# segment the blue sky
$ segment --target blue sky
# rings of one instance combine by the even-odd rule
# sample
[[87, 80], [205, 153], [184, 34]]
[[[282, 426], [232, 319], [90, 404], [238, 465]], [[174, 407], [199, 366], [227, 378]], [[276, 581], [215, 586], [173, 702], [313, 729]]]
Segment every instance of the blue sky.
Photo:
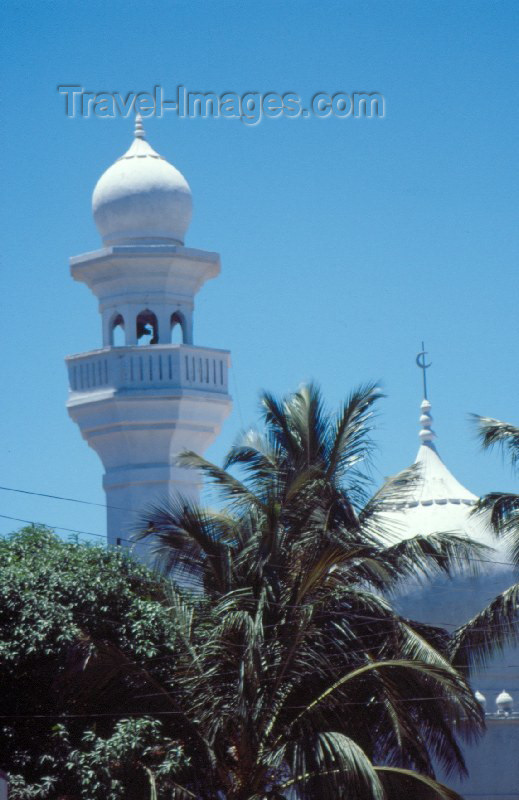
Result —
[[[3, 191], [2, 294], [4, 302], [0, 485], [102, 502], [101, 465], [65, 412], [67, 383], [63, 357], [100, 346], [101, 329], [94, 296], [68, 276], [68, 258], [101, 245], [90, 213], [91, 192], [99, 176], [130, 144], [132, 122], [124, 119], [67, 118], [57, 84], [78, 83], [91, 91], [149, 91], [158, 83], [171, 95], [179, 83], [194, 91], [295, 91], [306, 99], [317, 92], [379, 91], [387, 98], [385, 119], [265, 119], [253, 128], [229, 119], [148, 119], [145, 125], [152, 145], [186, 175], [194, 194], [195, 216], [185, 244], [221, 252], [223, 274], [200, 291], [195, 320], [195, 343], [232, 350], [234, 412], [208, 456], [219, 461], [241, 427], [256, 420], [259, 390], [287, 393], [304, 380], [317, 379], [331, 405], [337, 404], [355, 384], [379, 379], [386, 392], [375, 434], [379, 447], [374, 474], [375, 482], [411, 463], [416, 453], [421, 381], [414, 359], [423, 338], [432, 358], [429, 383], [440, 453], [457, 477], [475, 493], [515, 486], [500, 458], [481, 453], [466, 417], [471, 410], [519, 423], [517, 307], [518, 280], [517, 97], [519, 5], [515, 2], [208, 2], [11, 2], [4, 8], [2, 157]], [[0, 492], [0, 513], [104, 534], [104, 509]], [[0, 531], [10, 531], [17, 524], [0, 518]]]

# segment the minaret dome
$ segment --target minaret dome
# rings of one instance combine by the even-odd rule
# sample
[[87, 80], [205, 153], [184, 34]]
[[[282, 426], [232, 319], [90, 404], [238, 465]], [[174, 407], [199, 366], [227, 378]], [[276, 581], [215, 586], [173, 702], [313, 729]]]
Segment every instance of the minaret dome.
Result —
[[137, 114], [133, 142], [128, 151], [103, 173], [95, 186], [92, 199], [93, 216], [105, 246], [124, 244], [151, 243], [170, 243], [183, 244], [192, 217], [192, 197], [190, 188], [184, 176], [171, 164], [154, 150], [146, 140], [141, 118]]

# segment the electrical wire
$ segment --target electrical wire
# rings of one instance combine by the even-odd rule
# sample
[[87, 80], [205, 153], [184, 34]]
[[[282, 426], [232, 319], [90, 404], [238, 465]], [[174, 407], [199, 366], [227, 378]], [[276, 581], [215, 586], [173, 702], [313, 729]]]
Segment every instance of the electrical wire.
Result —
[[[0, 514], [0, 518], [32, 525], [37, 525], [50, 528], [61, 531], [73, 533], [80, 535], [98, 537], [106, 540], [106, 535], [97, 533], [70, 528], [46, 522], [31, 520]], [[135, 544], [134, 540], [122, 537], [117, 537], [119, 542], [127, 542], [131, 544]]]
[[[0, 714], [0, 719], [49, 719], [94, 718], [109, 717], [118, 719], [128, 716], [147, 716], [142, 712], [129, 711], [116, 713], [109, 712], [85, 714], [26, 714], [10, 715]], [[99, 507], [128, 511], [130, 509], [73, 498], [0, 486], [0, 490]], [[0, 518], [27, 524], [36, 524], [83, 536], [91, 536], [106, 539], [106, 535], [97, 533], [34, 521], [1, 514]], [[428, 702], [447, 701], [448, 699], [439, 695], [434, 697], [403, 698], [399, 702]], [[368, 625], [374, 622], [391, 622], [391, 618], [363, 615], [356, 615], [355, 619], [365, 619], [370, 621], [358, 625]], [[466, 561], [481, 563], [488, 563], [516, 567], [515, 563], [468, 557]], [[388, 631], [382, 631], [369, 634], [355, 636], [354, 641], [361, 639], [372, 639], [378, 636], [387, 636]], [[168, 711], [153, 712], [152, 716], [182, 716], [182, 712]], [[175, 655], [169, 654], [147, 660], [147, 664], [166, 659], [171, 659]], [[495, 623], [489, 626], [483, 626], [474, 630], [486, 630], [508, 626], [504, 624]], [[519, 665], [508, 664], [495, 667], [494, 671], [504, 669], [518, 669]], [[354, 701], [341, 704], [346, 706], [366, 705], [365, 701]], [[119, 625], [117, 621], [90, 615], [98, 621], [109, 622]], [[335, 614], [342, 617], [347, 616], [347, 611], [341, 611], [336, 612], [330, 611], [325, 615]], [[435, 624], [445, 627], [460, 627], [455, 623], [440, 623]], [[123, 537], [118, 537], [118, 541], [136, 544], [133, 540]], [[286, 608], [301, 608], [301, 606], [284, 604], [278, 604]], [[221, 673], [222, 677], [226, 675], [236, 677], [236, 672]], [[303, 709], [307, 706], [289, 706], [293, 710]], [[84, 617], [90, 616], [83, 612], [72, 612]], [[453, 590], [464, 591], [457, 587], [450, 587], [446, 592]], [[362, 652], [363, 648], [356, 650], [350, 649], [349, 653]], [[200, 586], [200, 582], [193, 579], [191, 584]], [[155, 694], [141, 695], [141, 697], [153, 697]], [[132, 662], [132, 666], [141, 667], [137, 662]], [[484, 668], [485, 674], [489, 673], [489, 668]], [[385, 701], [373, 701], [378, 704]]]
[[[128, 507], [115, 506], [86, 500], [22, 489], [12, 487], [0, 486], [0, 491], [5, 491], [44, 498], [77, 503], [109, 509], [113, 509], [118, 510], [135, 513], [141, 513], [142, 509], [135, 509]], [[469, 557], [465, 560], [480, 563], [490, 563], [499, 565], [517, 567], [514, 562], [503, 561], [499, 561], [492, 559], [478, 559], [473, 557]], [[99, 537], [106, 538], [105, 534], [101, 534], [76, 530], [48, 524], [48, 527], [53, 527], [70, 532]], [[0, 514], [0, 518], [10, 519], [16, 521], [27, 522], [30, 524], [38, 524], [47, 525], [47, 523], [32, 523], [32, 521], [24, 520]], [[132, 542], [134, 541], [123, 537], [118, 537], [121, 541]], [[442, 556], [446, 559], [450, 556]]]
[[[62, 719], [85, 718], [98, 718], [106, 717], [118, 719], [131, 716], [145, 717], [166, 716], [186, 716], [185, 712], [177, 711], [152, 711], [148, 712], [138, 711], [124, 711], [119, 712], [103, 712], [81, 713], [68, 714], [64, 713], [48, 714], [0, 714], [0, 719], [12, 720], [13, 719]], [[442, 702], [453, 703], [453, 698], [439, 695], [418, 697], [406, 698], [400, 698], [396, 703], [423, 702]], [[369, 701], [347, 701], [341, 702], [341, 707], [354, 706], [359, 706], [370, 707], [374, 705], [385, 705], [387, 700], [371, 700]], [[287, 710], [305, 710], [309, 705], [288, 705], [283, 707]], [[519, 712], [515, 712], [508, 718], [514, 720], [519, 716]]]
[[137, 509], [126, 508], [75, 498], [33, 491], [22, 489], [3, 486], [0, 486], [0, 490], [15, 493], [46, 498], [51, 499], [70, 502], [109, 509], [113, 509], [127, 511], [133, 511], [137, 512]]
[[[45, 498], [77, 503], [86, 505], [135, 513], [140, 513], [143, 509], [133, 509], [129, 507], [124, 507], [116, 506], [75, 498], [39, 492], [11, 487], [0, 486], [0, 491], [4, 491]], [[68, 532], [76, 533], [82, 535], [93, 536], [106, 539], [106, 535], [57, 526], [47, 523], [35, 522], [5, 515], [0, 514], [0, 518], [23, 522], [29, 524], [36, 524], [45, 525], [49, 527]], [[492, 559], [479, 559], [472, 557], [468, 557], [464, 560], [477, 563], [488, 563], [505, 566], [518, 567], [514, 562], [503, 561], [499, 561]], [[135, 544], [134, 540], [122, 537], [116, 537], [121, 541], [129, 542]], [[449, 558], [449, 556], [436, 555], [437, 558]]]
[[[39, 522], [0, 514], [0, 518], [2, 518], [34, 525], [42, 525], [52, 528], [81, 535], [88, 535], [102, 538], [106, 538], [101, 534], [62, 527], [49, 523]], [[178, 582], [182, 581], [183, 585], [182, 588], [201, 588], [201, 583], [198, 579], [186, 580], [186, 576], [178, 575]], [[382, 622], [390, 622], [392, 618], [364, 615], [355, 615], [355, 619], [365, 619], [370, 621], [362, 624], [368, 625], [375, 621]], [[442, 627], [448, 627], [459, 628], [466, 624], [466, 622], [462, 623], [442, 622], [438, 621], [433, 624]], [[327, 610], [325, 616], [335, 616], [346, 617], [348, 610], [339, 610], [339, 611]], [[278, 603], [271, 601], [270, 605], [276, 605], [288, 609], [302, 609], [301, 605]], [[475, 628], [472, 630], [487, 630], [491, 628], [509, 627], [507, 623], [495, 623], [490, 626], [484, 626], [480, 628]], [[119, 541], [127, 542], [133, 545], [136, 543], [132, 540], [119, 537]], [[453, 590], [464, 591], [461, 587], [452, 587]]]
[[[106, 539], [106, 535], [98, 533], [70, 528], [46, 522], [39, 521], [20, 518], [3, 514], [0, 514], [0, 518], [34, 525], [39, 525], [62, 531], [74, 533], [79, 535], [90, 536]], [[489, 564], [503, 566], [509, 566], [517, 569], [517, 563], [506, 561], [499, 561], [492, 559], [484, 559], [467, 556], [464, 560], [468, 562]], [[135, 545], [135, 540], [122, 537], [117, 537], [119, 542], [126, 542]], [[434, 554], [434, 558], [443, 559], [451, 559], [449, 555]], [[281, 565], [269, 564], [275, 568]]]

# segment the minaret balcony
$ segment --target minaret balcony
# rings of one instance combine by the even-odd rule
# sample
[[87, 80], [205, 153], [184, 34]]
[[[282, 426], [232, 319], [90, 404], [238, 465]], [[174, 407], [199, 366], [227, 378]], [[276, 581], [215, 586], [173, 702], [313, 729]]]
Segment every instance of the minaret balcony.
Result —
[[83, 402], [89, 397], [99, 394], [104, 396], [119, 393], [130, 394], [154, 391], [163, 394], [173, 390], [204, 392], [220, 395], [228, 395], [228, 373], [230, 362], [230, 352], [223, 350], [181, 344], [171, 345], [128, 346], [109, 347], [81, 354], [69, 356], [66, 360], [69, 376], [70, 402]]

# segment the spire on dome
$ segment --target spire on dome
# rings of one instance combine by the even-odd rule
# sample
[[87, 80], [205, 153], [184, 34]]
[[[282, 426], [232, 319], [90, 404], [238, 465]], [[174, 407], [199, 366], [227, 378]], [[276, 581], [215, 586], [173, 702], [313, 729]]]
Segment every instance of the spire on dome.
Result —
[[419, 436], [421, 443], [435, 449], [432, 439], [436, 438], [436, 434], [432, 429], [433, 418], [430, 412], [431, 404], [427, 399], [424, 399], [421, 404], [421, 414], [419, 420], [421, 427], [419, 432]]
[[427, 352], [424, 348], [424, 342], [422, 342], [422, 351], [416, 356], [416, 363], [423, 373], [423, 399], [421, 405], [421, 415], [419, 420], [421, 427], [419, 432], [419, 436], [421, 443], [434, 449], [433, 439], [437, 437], [432, 428], [433, 417], [430, 412], [431, 408], [431, 404], [428, 399], [427, 393], [426, 370], [432, 365], [432, 361], [427, 365], [425, 358]]
[[418, 469], [418, 479], [401, 501], [388, 511], [388, 522], [393, 525], [397, 536], [402, 540], [414, 537], [418, 533], [425, 535], [442, 532], [458, 531], [486, 544], [491, 544], [491, 537], [483, 526], [469, 517], [470, 509], [478, 498], [458, 481], [443, 462], [434, 444], [435, 434], [432, 428], [431, 404], [427, 396], [427, 386], [425, 380], [425, 371], [431, 364], [426, 361], [426, 352], [422, 343], [422, 350], [416, 358], [416, 363], [424, 372], [424, 397], [421, 403], [420, 428], [419, 436], [420, 443], [414, 464]]
[[141, 114], [137, 111], [135, 118], [134, 136], [138, 139], [146, 139], [146, 135], [143, 124]]

